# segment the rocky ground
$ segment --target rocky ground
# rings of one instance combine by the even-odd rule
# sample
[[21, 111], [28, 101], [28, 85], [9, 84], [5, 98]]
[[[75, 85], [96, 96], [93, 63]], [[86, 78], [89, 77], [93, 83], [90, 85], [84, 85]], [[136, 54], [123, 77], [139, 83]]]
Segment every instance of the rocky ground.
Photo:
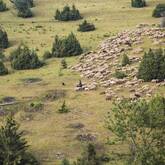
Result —
[[[139, 46], [143, 44], [145, 37], [151, 41], [151, 48], [156, 45], [158, 47], [165, 47], [165, 30], [157, 27], [151, 27], [145, 24], [139, 24], [135, 29], [131, 30], [125, 31], [104, 41], [101, 45], [98, 51], [94, 52], [93, 51], [82, 55], [80, 58], [79, 63], [75, 66], [71, 67], [71, 69], [80, 72], [82, 77], [89, 79], [90, 83], [86, 84], [82, 84], [82, 86], [76, 86], [75, 90], [77, 91], [84, 90], [88, 91], [89, 90], [95, 90], [99, 87], [103, 87], [106, 91], [102, 93], [105, 94], [107, 100], [110, 100], [114, 98], [119, 100], [122, 99], [119, 91], [125, 88], [128, 92], [128, 96], [133, 99], [140, 98], [138, 97], [146, 96], [150, 97], [154, 92], [158, 86], [165, 86], [165, 81], [158, 83], [156, 79], [151, 82], [156, 85], [150, 85], [144, 82], [136, 77], [138, 69], [139, 63], [141, 62], [142, 56], [139, 56], [139, 54], [144, 52], [143, 48]], [[131, 52], [130, 58], [131, 64], [124, 67], [121, 66], [121, 55], [128, 52]], [[126, 73], [127, 77], [123, 79], [118, 79], [113, 76], [115, 70], [122, 71]]]

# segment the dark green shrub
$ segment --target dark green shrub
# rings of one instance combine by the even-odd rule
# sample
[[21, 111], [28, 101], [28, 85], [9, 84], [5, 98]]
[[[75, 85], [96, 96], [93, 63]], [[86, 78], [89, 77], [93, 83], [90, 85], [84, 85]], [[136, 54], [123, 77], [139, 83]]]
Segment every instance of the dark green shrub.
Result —
[[58, 111], [60, 113], [68, 113], [69, 111], [68, 107], [66, 105], [65, 100], [62, 105]]
[[150, 81], [154, 79], [164, 80], [165, 78], [165, 51], [163, 49], [159, 49], [155, 50], [150, 49], [147, 53], [144, 54], [142, 61], [139, 67], [138, 76], [138, 78], [143, 79], [145, 81]]
[[23, 137], [24, 132], [20, 131], [19, 130], [19, 126], [16, 122], [12, 117], [8, 117], [5, 124], [0, 128], [0, 164], [3, 165], [39, 165], [38, 161], [36, 160], [32, 154], [27, 151], [28, 147], [27, 142]]
[[0, 49], [4, 49], [8, 47], [9, 43], [8, 41], [8, 37], [6, 31], [4, 30], [0, 27]]
[[146, 6], [146, 1], [144, 0], [131, 0], [131, 6], [137, 8], [141, 8]]
[[130, 64], [130, 62], [129, 58], [125, 53], [122, 58], [121, 66], [122, 64], [122, 66], [126, 66], [126, 65]]
[[7, 9], [6, 4], [2, 1], [4, 0], [0, 0], [0, 12], [6, 11]]
[[27, 18], [34, 16], [33, 15], [30, 8], [31, 6], [32, 8], [33, 2], [32, 0], [11, 0], [12, 4], [13, 2], [18, 11], [18, 17]]
[[88, 23], [85, 19], [83, 23], [79, 25], [78, 31], [84, 32], [93, 31], [96, 29], [94, 25], [90, 23]]
[[113, 76], [119, 79], [123, 79], [124, 78], [128, 76], [124, 73], [124, 72], [116, 70]]
[[61, 62], [61, 68], [63, 69], [67, 69], [67, 64], [65, 59], [62, 59]]
[[165, 13], [165, 4], [158, 4], [155, 8], [152, 14], [152, 16], [157, 18], [162, 17], [162, 14]]
[[4, 75], [8, 74], [8, 70], [4, 65], [2, 61], [0, 59], [0, 75]]
[[69, 21], [74, 20], [72, 21], [82, 19], [82, 15], [81, 17], [79, 10], [75, 8], [74, 4], [72, 7], [72, 8], [71, 10], [69, 6], [65, 6], [63, 9], [63, 11], [59, 11], [58, 9], [56, 10], [55, 19], [61, 21]]
[[16, 69], [17, 70], [31, 69], [35, 69], [41, 67], [43, 64], [39, 59], [35, 51], [31, 50], [25, 45], [21, 44], [17, 49], [12, 52], [10, 56], [11, 64], [12, 68]]
[[78, 41], [73, 33], [71, 33], [68, 37], [63, 39], [59, 39], [58, 35], [57, 37], [56, 35], [55, 40], [53, 44], [52, 52], [52, 56], [55, 57], [66, 57], [80, 55], [82, 53], [82, 49], [80, 44], [79, 41]]
[[48, 59], [52, 57], [52, 55], [49, 51], [45, 51], [43, 57], [43, 59]]

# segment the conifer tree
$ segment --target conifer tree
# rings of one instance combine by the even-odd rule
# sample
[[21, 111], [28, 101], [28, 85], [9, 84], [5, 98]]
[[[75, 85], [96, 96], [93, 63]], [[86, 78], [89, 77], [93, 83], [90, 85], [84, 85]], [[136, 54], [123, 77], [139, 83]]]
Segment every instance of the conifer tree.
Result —
[[165, 4], [158, 4], [155, 8], [152, 14], [152, 16], [157, 18], [162, 17], [164, 16], [165, 10]]
[[132, 7], [139, 8], [145, 7], [146, 5], [146, 1], [144, 0], [131, 0], [131, 3]]
[[7, 118], [5, 125], [3, 125], [0, 129], [0, 164], [3, 165], [39, 165], [39, 164], [33, 156], [27, 151], [28, 147], [27, 142], [23, 137], [23, 132], [21, 131], [19, 131], [19, 127], [15, 120], [11, 116]]
[[6, 31], [4, 30], [0, 27], [0, 49], [4, 49], [8, 47], [9, 43], [8, 41], [8, 37]]
[[1, 60], [0, 61], [0, 75], [4, 75], [8, 74], [8, 70], [5, 66]]
[[94, 25], [90, 23], [88, 23], [85, 19], [83, 23], [79, 25], [78, 31], [84, 32], [93, 31], [96, 29]]
[[6, 3], [2, 0], [0, 0], [0, 12], [3, 12], [7, 10]]

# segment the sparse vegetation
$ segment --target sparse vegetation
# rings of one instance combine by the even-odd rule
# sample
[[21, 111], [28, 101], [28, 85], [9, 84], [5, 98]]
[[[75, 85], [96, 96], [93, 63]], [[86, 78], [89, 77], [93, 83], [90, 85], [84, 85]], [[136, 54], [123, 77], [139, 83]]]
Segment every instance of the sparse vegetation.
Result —
[[138, 78], [143, 79], [145, 81], [150, 81], [154, 79], [156, 79], [160, 80], [160, 81], [165, 79], [165, 53], [163, 49], [159, 49], [155, 50], [150, 49], [149, 51], [144, 54], [142, 61], [139, 67], [138, 76]]
[[75, 35], [72, 33], [68, 35], [68, 37], [61, 39], [57, 36], [56, 36], [53, 44], [52, 53], [52, 57], [66, 57], [80, 55], [82, 53], [82, 49], [80, 44], [78, 40], [77, 40]]
[[35, 69], [40, 67], [44, 64], [38, 59], [38, 57], [36, 53], [34, 50], [30, 50], [26, 45], [22, 44], [17, 48], [17, 49], [12, 52], [10, 56], [11, 64], [12, 68], [13, 68], [17, 70], [31, 69]]
[[65, 101], [64, 101], [60, 108], [58, 110], [59, 113], [68, 113], [69, 111], [68, 107], [66, 105]]
[[122, 71], [120, 71], [116, 70], [113, 76], [119, 79], [123, 79], [124, 78], [128, 76]]
[[77, 20], [82, 19], [82, 16], [81, 16], [79, 11], [73, 4], [72, 8], [71, 10], [69, 6], [65, 6], [63, 9], [63, 11], [59, 11], [58, 9], [56, 10], [55, 19], [61, 21], [73, 21]]
[[94, 25], [95, 24], [88, 23], [85, 19], [82, 24], [79, 25], [78, 31], [84, 32], [93, 31], [96, 29]]

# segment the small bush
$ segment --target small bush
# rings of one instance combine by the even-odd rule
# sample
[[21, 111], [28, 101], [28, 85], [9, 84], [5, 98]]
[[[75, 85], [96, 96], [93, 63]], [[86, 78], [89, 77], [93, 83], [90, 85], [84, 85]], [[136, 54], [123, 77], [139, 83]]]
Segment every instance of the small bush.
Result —
[[0, 0], [0, 12], [3, 12], [7, 10], [6, 4], [2, 1], [4, 0]]
[[12, 68], [16, 69], [17, 70], [31, 69], [35, 69], [40, 67], [44, 64], [38, 59], [38, 57], [35, 51], [29, 49], [26, 45], [22, 44], [17, 48], [17, 49], [12, 52], [10, 56], [11, 64]]
[[43, 56], [43, 60], [44, 58], [45, 60], [51, 58], [52, 56], [52, 55], [49, 51], [45, 51]]
[[113, 76], [119, 79], [123, 79], [124, 78], [128, 76], [124, 73], [125, 72], [119, 71], [116, 70]]
[[6, 31], [1, 28], [0, 29], [0, 49], [4, 49], [8, 47], [9, 43], [8, 41], [8, 37]]
[[146, 6], [146, 1], [144, 0], [131, 0], [131, 6], [137, 8], [141, 8]]
[[155, 8], [153, 12], [152, 16], [157, 18], [162, 17], [162, 15], [165, 11], [165, 4], [158, 4]]
[[32, 112], [38, 112], [43, 110], [43, 105], [44, 107], [43, 103], [39, 102], [31, 102], [29, 106], [29, 111]]
[[65, 59], [62, 59], [61, 62], [61, 68], [63, 69], [67, 69], [67, 64]]
[[140, 64], [138, 72], [138, 78], [143, 79], [145, 81], [150, 81], [154, 79], [164, 80], [165, 78], [165, 51], [163, 49], [159, 49], [155, 50], [150, 49], [149, 51], [144, 54], [142, 61]]
[[82, 19], [82, 15], [81, 17], [79, 10], [75, 8], [74, 4], [72, 7], [72, 8], [71, 10], [69, 6], [65, 6], [63, 9], [63, 11], [59, 11], [57, 8], [56, 12], [55, 17], [56, 20], [65, 21], [77, 20]]
[[4, 75], [8, 74], [8, 70], [4, 65], [2, 61], [0, 61], [0, 75]]
[[65, 100], [62, 105], [58, 111], [60, 113], [68, 113], [69, 111], [69, 110], [66, 105]]
[[93, 31], [96, 29], [94, 25], [95, 24], [88, 23], [85, 19], [83, 23], [79, 25], [78, 31], [84, 32]]
[[125, 53], [122, 58], [121, 66], [122, 64], [122, 66], [126, 66], [126, 65], [130, 64], [130, 62], [129, 58]]
[[57, 37], [56, 35], [55, 40], [53, 44], [52, 53], [52, 57], [66, 57], [80, 55], [82, 53], [82, 49], [80, 44], [79, 41], [78, 41], [73, 33], [71, 33], [68, 37], [63, 39], [59, 39], [58, 35]]

